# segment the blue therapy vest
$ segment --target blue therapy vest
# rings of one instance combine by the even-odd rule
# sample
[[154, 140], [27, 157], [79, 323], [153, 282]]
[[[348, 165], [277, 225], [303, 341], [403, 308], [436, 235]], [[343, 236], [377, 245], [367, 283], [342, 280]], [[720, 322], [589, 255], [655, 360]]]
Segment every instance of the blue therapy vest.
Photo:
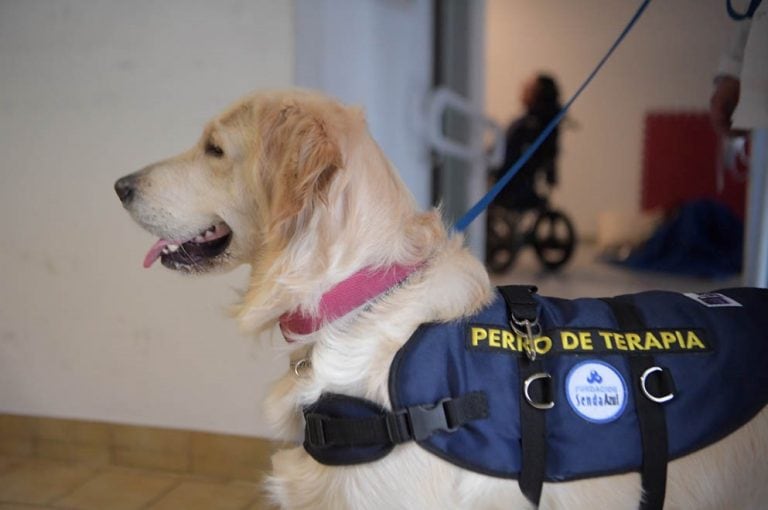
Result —
[[[621, 330], [610, 307], [603, 300], [586, 298], [571, 300], [534, 296], [539, 305], [542, 332], [533, 344], [552, 379], [555, 406], [546, 412], [546, 481], [562, 481], [638, 470], [642, 462], [642, 450], [628, 358], [638, 354], [649, 354], [672, 376], [676, 389], [674, 398], [664, 404], [670, 461], [720, 440], [753, 418], [768, 403], [768, 289], [728, 289], [700, 296], [657, 291], [619, 297], [634, 304], [645, 327], [638, 331]], [[390, 397], [393, 410], [428, 404], [474, 392], [484, 392], [488, 402], [487, 417], [470, 421], [453, 431], [438, 431], [417, 443], [426, 450], [466, 469], [498, 477], [518, 478], [521, 468], [520, 400], [521, 396], [517, 359], [525, 348], [522, 339], [511, 332], [505, 303], [497, 291], [496, 299], [478, 314], [451, 323], [422, 325], [395, 356], [390, 373]]]

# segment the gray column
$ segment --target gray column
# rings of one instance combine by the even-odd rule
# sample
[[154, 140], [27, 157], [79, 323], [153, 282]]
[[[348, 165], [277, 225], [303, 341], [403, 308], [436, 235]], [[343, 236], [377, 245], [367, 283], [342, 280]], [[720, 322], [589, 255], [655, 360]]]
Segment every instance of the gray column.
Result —
[[745, 232], [745, 240], [743, 282], [746, 286], [763, 287], [768, 287], [768, 129], [764, 128], [753, 129], [751, 140], [752, 144], [747, 203], [747, 216]]

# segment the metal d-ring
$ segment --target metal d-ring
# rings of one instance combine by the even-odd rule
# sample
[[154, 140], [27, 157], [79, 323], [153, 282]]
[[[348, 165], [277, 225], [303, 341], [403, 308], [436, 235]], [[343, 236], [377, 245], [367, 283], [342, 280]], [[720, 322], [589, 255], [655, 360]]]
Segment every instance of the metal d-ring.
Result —
[[640, 385], [643, 392], [646, 397], [652, 401], [658, 403], [664, 403], [669, 401], [673, 399], [675, 395], [671, 392], [664, 396], [658, 397], [650, 393], [646, 386], [646, 381], [648, 376], [653, 373], [658, 372], [663, 372], [663, 369], [657, 366], [648, 368], [644, 371], [640, 378]]
[[530, 376], [524, 381], [523, 392], [525, 398], [530, 405], [539, 410], [547, 410], [553, 408], [555, 404], [552, 401], [543, 403], [536, 402], [530, 397], [529, 390], [531, 384], [536, 381], [546, 379], [551, 379], [551, 375], [543, 372], [538, 373], [535, 373]]
[[295, 375], [300, 378], [306, 377], [306, 373], [301, 373], [306, 369], [310, 369], [312, 365], [311, 364], [311, 360], [308, 358], [302, 358], [291, 364]]

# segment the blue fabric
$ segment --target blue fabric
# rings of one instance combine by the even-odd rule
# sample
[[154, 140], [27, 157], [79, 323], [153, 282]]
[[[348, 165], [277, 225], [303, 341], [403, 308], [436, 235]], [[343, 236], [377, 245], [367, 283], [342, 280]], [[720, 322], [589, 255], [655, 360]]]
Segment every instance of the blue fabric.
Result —
[[[637, 308], [648, 330], [681, 329], [698, 331], [712, 349], [705, 351], [654, 353], [656, 364], [670, 370], [677, 388], [676, 397], [665, 406], [671, 460], [719, 440], [751, 419], [768, 401], [768, 290], [732, 289], [720, 291], [744, 306], [711, 308], [681, 294], [655, 291], [626, 296]], [[518, 378], [517, 352], [470, 349], [467, 342], [468, 327], [478, 324], [509, 329], [505, 304], [499, 294], [492, 304], [473, 317], [445, 324], [431, 324], [420, 327], [395, 358], [390, 375], [390, 393], [393, 409], [436, 402], [445, 397], [457, 397], [472, 391], [487, 392], [490, 416], [486, 419], [471, 421], [453, 433], [440, 432], [419, 443], [425, 449], [467, 469], [500, 477], [517, 478], [521, 468], [519, 411], [521, 390]], [[553, 351], [543, 356], [545, 370], [552, 375], [555, 388], [555, 406], [545, 414], [548, 450], [546, 481], [560, 481], [637, 470], [641, 463], [641, 445], [636, 412], [628, 359], [625, 354], [601, 353], [557, 354]], [[608, 423], [594, 423], [579, 417], [566, 400], [565, 379], [570, 369], [587, 359], [607, 363], [622, 375], [628, 386], [626, 408], [618, 418]], [[535, 296], [540, 306], [540, 318], [545, 335], [562, 329], [619, 330], [609, 305], [597, 299], [568, 300]]]
[[683, 204], [673, 217], [658, 227], [649, 240], [632, 252], [627, 259], [618, 263], [634, 269], [641, 269], [704, 277], [721, 278], [739, 273], [741, 269], [744, 224], [725, 205], [709, 200], [699, 200]]

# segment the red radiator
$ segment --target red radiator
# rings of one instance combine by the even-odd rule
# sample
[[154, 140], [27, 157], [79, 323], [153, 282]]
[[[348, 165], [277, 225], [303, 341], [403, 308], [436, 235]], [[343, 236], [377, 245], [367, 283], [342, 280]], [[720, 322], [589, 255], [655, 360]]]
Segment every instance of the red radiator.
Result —
[[689, 200], [701, 198], [711, 198], [725, 203], [739, 216], [743, 218], [745, 209], [745, 168], [738, 168], [736, 172], [722, 170], [720, 139], [711, 126], [707, 113], [693, 112], [654, 112], [646, 115], [641, 194], [641, 207], [645, 210], [660, 208], [668, 211]]

